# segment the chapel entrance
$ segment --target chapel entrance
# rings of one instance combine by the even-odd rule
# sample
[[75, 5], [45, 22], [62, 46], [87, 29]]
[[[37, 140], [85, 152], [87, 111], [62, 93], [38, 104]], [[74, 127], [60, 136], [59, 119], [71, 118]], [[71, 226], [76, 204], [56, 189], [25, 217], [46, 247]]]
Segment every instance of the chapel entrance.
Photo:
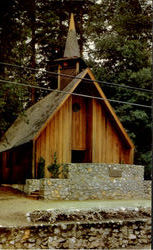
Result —
[[71, 155], [72, 159], [72, 163], [81, 163], [85, 162], [86, 150], [72, 150], [72, 157]]

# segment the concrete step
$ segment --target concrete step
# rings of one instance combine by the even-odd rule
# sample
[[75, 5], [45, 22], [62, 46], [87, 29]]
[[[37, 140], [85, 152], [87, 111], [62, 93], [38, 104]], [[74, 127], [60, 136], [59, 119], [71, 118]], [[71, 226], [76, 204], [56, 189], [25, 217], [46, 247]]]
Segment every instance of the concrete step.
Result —
[[25, 197], [32, 199], [36, 199], [36, 200], [40, 199], [40, 194], [39, 190], [37, 190], [35, 191]]

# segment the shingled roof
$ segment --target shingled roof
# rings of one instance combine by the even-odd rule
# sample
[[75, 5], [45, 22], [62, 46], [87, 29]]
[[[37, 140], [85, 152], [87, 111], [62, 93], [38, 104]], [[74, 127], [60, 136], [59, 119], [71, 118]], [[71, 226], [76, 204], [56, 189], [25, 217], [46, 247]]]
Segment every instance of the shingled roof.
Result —
[[78, 43], [76, 33], [74, 19], [73, 13], [71, 13], [71, 15], [69, 29], [67, 38], [66, 43], [64, 54], [64, 57], [72, 58], [75, 57], [80, 57], [80, 52]]
[[22, 116], [18, 117], [11, 127], [7, 131], [0, 141], [0, 152], [2, 152], [21, 145], [31, 141], [38, 136], [44, 126], [50, 118], [52, 116], [55, 114], [61, 104], [63, 104], [66, 100], [74, 91], [78, 85], [87, 74], [93, 81], [93, 83], [97, 89], [100, 95], [103, 100], [103, 103], [114, 121], [117, 128], [122, 137], [127, 145], [133, 148], [135, 147], [126, 132], [107, 99], [99, 85], [96, 81], [90, 69], [87, 68], [80, 73], [61, 91], [56, 90], [52, 92], [41, 100], [29, 108]]
[[[59, 105], [65, 98], [68, 94], [69, 93], [73, 92], [74, 88], [78, 85], [81, 80], [81, 79], [74, 78], [65, 88], [62, 93], [56, 90], [57, 91], [52, 92], [25, 111], [24, 115], [18, 117], [13, 124], [7, 131], [1, 139], [0, 142], [0, 152], [2, 152], [26, 143], [32, 141], [35, 136], [47, 120], [54, 112]], [[80, 78], [84, 77], [87, 72], [87, 70], [85, 70], [76, 76]]]

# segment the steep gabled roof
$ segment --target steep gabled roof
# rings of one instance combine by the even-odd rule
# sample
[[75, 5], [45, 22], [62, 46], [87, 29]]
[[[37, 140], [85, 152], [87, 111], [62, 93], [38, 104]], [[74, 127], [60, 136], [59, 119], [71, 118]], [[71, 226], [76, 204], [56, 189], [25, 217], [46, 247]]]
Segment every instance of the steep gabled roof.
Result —
[[84, 78], [88, 74], [93, 81], [94, 86], [96, 87], [100, 95], [103, 99], [103, 103], [114, 121], [119, 132], [126, 143], [129, 147], [134, 148], [133, 144], [122, 125], [114, 111], [99, 85], [96, 81], [90, 69], [87, 68], [79, 74], [66, 86], [64, 90], [60, 92], [57, 90], [51, 93], [35, 104], [28, 109], [23, 116], [18, 117], [11, 127], [7, 131], [3, 137], [0, 142], [0, 152], [5, 151], [18, 146], [24, 144], [37, 138], [41, 132], [47, 125], [51, 118], [60, 108], [68, 98], [73, 92], [82, 80], [77, 78]]
[[[43, 125], [47, 120], [49, 118], [68, 95], [66, 92], [72, 92], [74, 87], [77, 84], [82, 81], [75, 78], [65, 87], [64, 92], [62, 92], [56, 91], [52, 92], [48, 95], [25, 111], [24, 115], [18, 117], [12, 125], [6, 132], [0, 141], [0, 152], [5, 151], [18, 146], [26, 143], [32, 140], [36, 135]], [[84, 77], [86, 73], [86, 69], [76, 76], [79, 77]]]
[[[87, 67], [85, 71], [84, 69], [82, 76], [80, 77], [83, 78], [88, 74], [89, 78], [93, 80], [93, 84], [96, 88], [100, 95], [103, 100], [102, 101], [105, 106], [106, 109], [109, 114], [114, 122], [116, 127], [123, 139], [127, 146], [131, 148], [134, 148], [134, 145], [128, 135], [120, 121], [116, 114], [114, 110], [107, 99], [107, 98], [99, 85], [96, 81], [94, 76], [90, 69], [88, 68]], [[57, 108], [54, 112], [49, 118], [39, 131], [35, 137], [36, 140], [40, 134], [47, 125], [47, 124], [50, 120], [53, 115], [58, 111], [61, 106], [73, 92], [77, 87], [82, 80], [79, 79], [79, 80], [75, 82], [75, 83], [69, 92], [64, 98], [62, 103]], [[70, 84], [62, 91], [66, 91], [66, 89], [71, 83]], [[78, 78], [81, 73], [77, 76]], [[88, 83], [90, 84], [92, 83]], [[89, 86], [90, 89], [90, 85]]]

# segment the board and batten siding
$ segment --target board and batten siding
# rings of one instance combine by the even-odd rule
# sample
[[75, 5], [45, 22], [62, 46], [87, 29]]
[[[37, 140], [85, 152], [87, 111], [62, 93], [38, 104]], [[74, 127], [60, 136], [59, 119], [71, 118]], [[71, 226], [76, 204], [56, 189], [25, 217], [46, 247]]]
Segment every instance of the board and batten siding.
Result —
[[6, 150], [6, 152], [2, 152], [1, 155], [1, 167], [0, 165], [1, 169], [1, 175], [0, 177], [1, 183], [8, 183], [8, 178], [10, 169], [7, 167], [7, 163], [8, 155], [9, 154]]
[[50, 175], [47, 169], [47, 166], [53, 162], [53, 158], [55, 151], [57, 158], [58, 162], [62, 163], [66, 163], [71, 162], [71, 134], [72, 112], [72, 99], [70, 96], [65, 103], [62, 106], [55, 114], [47, 124], [47, 125], [41, 133], [37, 139], [35, 143], [36, 155], [36, 171], [37, 173], [37, 168], [38, 162], [40, 157], [43, 157], [45, 160], [45, 177], [49, 177]]
[[93, 116], [92, 119], [92, 162], [97, 163], [125, 163], [129, 164], [133, 163], [133, 153], [131, 148], [127, 148], [127, 147], [123, 141], [117, 130], [113, 125], [113, 123], [100, 102], [96, 100], [93, 100], [92, 111]]
[[76, 103], [80, 105], [80, 109], [78, 112], [74, 112], [72, 109], [72, 150], [86, 150], [87, 148], [86, 141], [87, 133], [86, 129], [87, 125], [87, 110], [86, 99], [82, 97], [77, 96], [73, 96], [72, 99], [72, 105], [75, 105]]
[[[86, 152], [83, 162], [104, 163], [120, 163], [133, 164], [133, 149], [128, 146], [125, 141], [121, 136], [117, 129], [114, 125], [114, 123], [101, 102], [97, 100], [74, 96], [70, 96], [55, 114], [51, 118], [48, 122], [45, 128], [44, 128], [35, 142], [36, 156], [36, 173], [39, 159], [42, 156], [45, 160], [45, 177], [49, 177], [50, 175], [46, 167], [53, 162], [53, 156], [56, 151], [58, 163], [71, 163], [72, 160], [71, 157], [72, 150], [83, 150]], [[79, 103], [81, 108], [78, 112], [73, 112], [72, 104]]]
[[23, 145], [22, 145], [7, 151], [0, 153], [0, 181], [1, 183], [10, 184], [24, 184], [26, 178], [31, 178], [32, 176], [32, 145], [31, 143], [27, 143]]

